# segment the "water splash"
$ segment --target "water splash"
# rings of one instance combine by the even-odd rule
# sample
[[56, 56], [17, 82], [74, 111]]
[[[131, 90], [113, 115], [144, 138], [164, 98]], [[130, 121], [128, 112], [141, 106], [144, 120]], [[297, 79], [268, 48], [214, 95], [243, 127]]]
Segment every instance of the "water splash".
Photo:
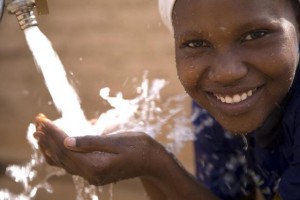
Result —
[[[53, 49], [51, 44], [42, 32], [36, 27], [32, 27], [25, 30], [25, 36], [38, 68], [42, 72], [47, 86], [57, 110], [61, 113], [61, 118], [54, 122], [65, 131], [69, 136], [79, 136], [88, 133], [91, 135], [98, 135], [115, 131], [122, 130], [142, 131], [155, 138], [164, 132], [169, 134], [164, 135], [168, 141], [165, 145], [168, 150], [174, 153], [179, 152], [185, 141], [193, 139], [193, 135], [189, 125], [190, 121], [186, 116], [182, 104], [184, 103], [186, 95], [181, 95], [169, 98], [165, 101], [160, 101], [160, 92], [168, 83], [162, 79], [156, 79], [151, 82], [147, 79], [147, 73], [144, 74], [141, 85], [136, 88], [137, 97], [130, 99], [123, 99], [123, 93], [119, 92], [114, 96], [110, 96], [110, 88], [102, 88], [98, 94], [111, 105], [113, 108], [100, 115], [96, 123], [92, 124], [87, 120], [81, 108], [80, 100], [76, 92], [68, 80], [63, 66], [59, 58]], [[53, 192], [52, 187], [47, 181], [50, 177], [64, 175], [65, 171], [59, 168], [50, 166], [46, 164], [44, 158], [38, 150], [38, 145], [33, 136], [35, 129], [34, 123], [28, 126], [27, 139], [32, 149], [31, 160], [23, 165], [19, 166], [15, 165], [7, 167], [7, 175], [11, 177], [16, 183], [21, 183], [24, 189], [21, 194], [13, 194], [6, 190], [0, 190], [0, 200], [7, 200], [11, 199], [22, 200], [32, 199], [40, 188], [43, 188], [49, 192]], [[101, 198], [102, 188], [90, 185], [83, 179], [77, 176], [73, 176], [74, 183], [77, 193], [77, 200], [86, 199], [96, 200]], [[112, 197], [112, 185], [110, 191]]]
[[42, 155], [38, 150], [38, 145], [36, 141], [33, 137], [33, 133], [35, 130], [35, 126], [31, 123], [28, 128], [27, 136], [27, 140], [32, 148], [32, 153], [31, 158], [28, 162], [23, 165], [13, 165], [9, 166], [6, 170], [7, 175], [13, 179], [16, 183], [20, 183], [23, 188], [22, 194], [14, 194], [6, 190], [0, 190], [0, 200], [29, 200], [33, 198], [37, 194], [38, 189], [42, 188], [46, 190], [47, 192], [52, 193], [53, 191], [51, 185], [47, 181], [50, 177], [55, 176], [60, 176], [65, 174], [65, 171], [61, 169], [47, 165]]

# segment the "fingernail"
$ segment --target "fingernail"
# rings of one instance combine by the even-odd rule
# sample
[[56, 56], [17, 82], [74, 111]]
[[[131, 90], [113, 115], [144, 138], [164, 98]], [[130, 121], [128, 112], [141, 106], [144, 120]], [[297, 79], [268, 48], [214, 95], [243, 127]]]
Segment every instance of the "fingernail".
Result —
[[37, 121], [43, 121], [41, 120], [46, 119], [46, 116], [44, 114], [41, 113], [37, 115], [36, 118]]
[[46, 118], [46, 117], [43, 113], [39, 113], [37, 116], [40, 118]]
[[41, 132], [38, 131], [33, 134], [33, 135], [35, 139], [39, 141], [40, 139], [44, 134], [45, 133]]
[[35, 119], [35, 120], [37, 124], [43, 122], [44, 121], [48, 121], [49, 119], [43, 114], [41, 113], [37, 115]]
[[64, 141], [65, 146], [70, 147], [75, 147], [76, 145], [76, 139], [72, 137], [67, 137]]

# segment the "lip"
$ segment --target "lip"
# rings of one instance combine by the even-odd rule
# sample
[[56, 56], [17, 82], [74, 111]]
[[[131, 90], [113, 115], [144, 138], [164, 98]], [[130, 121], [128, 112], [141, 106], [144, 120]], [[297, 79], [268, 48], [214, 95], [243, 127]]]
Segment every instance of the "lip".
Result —
[[[256, 104], [257, 106], [258, 101], [259, 101], [264, 89], [264, 85], [261, 85], [256, 87], [242, 88], [244, 89], [239, 88], [231, 90], [230, 89], [220, 90], [219, 89], [211, 91], [206, 91], [207, 96], [209, 101], [212, 106], [218, 109], [229, 116], [235, 116], [240, 115], [254, 109], [253, 109]], [[232, 96], [238, 94], [244, 93], [251, 90], [253, 92], [252, 96], [248, 96], [246, 99], [241, 101], [237, 103], [224, 103], [219, 100], [215, 94], [227, 96], [225, 95]]]

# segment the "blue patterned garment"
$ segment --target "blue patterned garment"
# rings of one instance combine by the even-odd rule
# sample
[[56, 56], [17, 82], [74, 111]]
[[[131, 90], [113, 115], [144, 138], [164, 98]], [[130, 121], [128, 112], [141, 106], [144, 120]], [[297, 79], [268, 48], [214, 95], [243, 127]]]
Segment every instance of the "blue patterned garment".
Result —
[[195, 103], [193, 103], [193, 114], [192, 119], [195, 127], [196, 139], [194, 143], [196, 160], [196, 178], [203, 183], [220, 198], [226, 200], [235, 200], [242, 199], [255, 191], [255, 188], [259, 188], [267, 200], [272, 200], [277, 192], [283, 200], [300, 200], [300, 94], [300, 78], [300, 74], [298, 69], [294, 83], [281, 109], [280, 123], [275, 123], [281, 125], [271, 129], [266, 129], [258, 130], [244, 137], [240, 135], [235, 135], [225, 131], [205, 110]]

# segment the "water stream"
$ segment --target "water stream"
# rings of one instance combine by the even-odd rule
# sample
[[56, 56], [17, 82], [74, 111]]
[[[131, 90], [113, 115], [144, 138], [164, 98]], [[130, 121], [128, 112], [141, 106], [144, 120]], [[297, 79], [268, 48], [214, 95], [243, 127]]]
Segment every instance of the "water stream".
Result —
[[[164, 146], [170, 151], [176, 153], [180, 151], [186, 141], [193, 139], [193, 135], [189, 125], [190, 122], [183, 109], [182, 105], [186, 99], [186, 95], [180, 95], [169, 98], [163, 101], [160, 100], [160, 91], [167, 85], [167, 81], [162, 79], [155, 79], [151, 81], [147, 79], [147, 73], [145, 73], [141, 81], [141, 85], [136, 88], [136, 97], [132, 99], [124, 99], [122, 93], [120, 92], [112, 96], [109, 88], [102, 88], [99, 93], [100, 97], [106, 100], [113, 108], [101, 114], [95, 124], [92, 125], [86, 118], [80, 104], [80, 100], [75, 90], [69, 82], [64, 68], [60, 60], [46, 36], [40, 31], [38, 27], [32, 27], [24, 30], [27, 43], [33, 55], [36, 65], [44, 77], [45, 83], [53, 100], [54, 105], [61, 114], [61, 118], [54, 121], [70, 136], [78, 136], [88, 132], [90, 135], [101, 134], [113, 130], [127, 130], [142, 131], [148, 134], [154, 138], [160, 133], [164, 132], [169, 133], [164, 136], [168, 141]], [[0, 189], [0, 200], [26, 200], [33, 199], [36, 195], [37, 191], [42, 188], [50, 192], [55, 192], [47, 180], [53, 176], [61, 176], [65, 174], [65, 170], [47, 165], [43, 157], [39, 151], [37, 143], [33, 136], [35, 129], [34, 124], [29, 124], [27, 135], [27, 139], [29, 144], [32, 148], [31, 160], [21, 165], [14, 165], [7, 168], [7, 175], [13, 179], [16, 183], [20, 183], [23, 187], [21, 194], [14, 194], [6, 189]], [[83, 179], [77, 176], [73, 176], [74, 183], [77, 193], [77, 200], [86, 199], [96, 200], [101, 199], [102, 188], [90, 185]], [[113, 199], [112, 185], [110, 199]]]

